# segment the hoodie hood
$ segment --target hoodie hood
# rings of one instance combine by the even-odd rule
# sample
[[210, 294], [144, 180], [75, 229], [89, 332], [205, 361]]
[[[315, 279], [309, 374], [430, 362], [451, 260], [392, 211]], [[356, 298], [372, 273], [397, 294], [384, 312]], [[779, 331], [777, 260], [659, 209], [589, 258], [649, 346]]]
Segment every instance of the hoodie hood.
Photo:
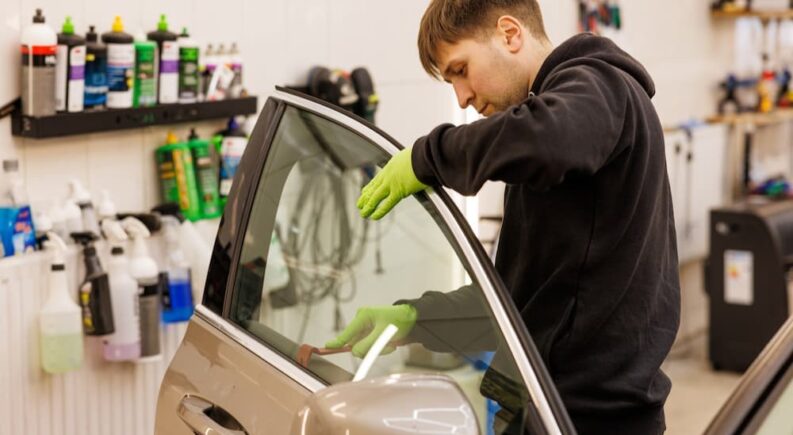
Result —
[[609, 39], [591, 34], [583, 33], [572, 37], [552, 51], [541, 67], [531, 89], [532, 93], [539, 94], [543, 84], [550, 73], [557, 69], [575, 66], [577, 59], [597, 59], [615, 67], [625, 72], [635, 79], [643, 88], [650, 98], [655, 95], [655, 87], [652, 79], [647, 71], [637, 60], [621, 49]]

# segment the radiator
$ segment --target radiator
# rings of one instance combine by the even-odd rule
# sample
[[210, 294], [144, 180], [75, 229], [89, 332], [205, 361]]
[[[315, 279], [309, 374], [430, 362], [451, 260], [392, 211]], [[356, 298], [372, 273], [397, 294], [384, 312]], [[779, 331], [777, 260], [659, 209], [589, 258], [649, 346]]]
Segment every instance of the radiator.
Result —
[[[38, 252], [24, 256], [0, 260], [0, 349], [4, 351], [0, 357], [0, 434], [49, 435], [136, 435], [153, 433], [157, 397], [160, 384], [168, 365], [179, 345], [188, 324], [162, 325], [162, 361], [148, 363], [109, 363], [101, 358], [101, 338], [85, 337], [84, 364], [80, 370], [62, 375], [49, 375], [40, 369], [38, 321], [39, 310], [47, 296], [47, 288], [50, 254]], [[67, 270], [70, 275], [71, 293], [75, 299], [79, 277], [83, 277], [81, 256], [73, 249], [67, 257]]]

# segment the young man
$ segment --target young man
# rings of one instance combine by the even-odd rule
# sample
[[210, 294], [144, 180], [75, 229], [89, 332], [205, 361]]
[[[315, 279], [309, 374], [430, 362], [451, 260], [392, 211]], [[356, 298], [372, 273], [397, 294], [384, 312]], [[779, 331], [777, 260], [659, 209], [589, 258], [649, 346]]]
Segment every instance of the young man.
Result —
[[[606, 39], [586, 34], [575, 36], [554, 49], [546, 36], [537, 0], [432, 0], [422, 20], [418, 46], [422, 63], [428, 73], [452, 84], [461, 107], [471, 106], [488, 118], [463, 126], [442, 125], [394, 157], [364, 189], [358, 203], [362, 216], [380, 219], [403, 198], [431, 186], [446, 186], [466, 195], [475, 194], [488, 179], [507, 183], [502, 230], [495, 264], [544, 360], [579, 433], [657, 434], [665, 430], [663, 406], [672, 384], [659, 368], [674, 340], [679, 324], [679, 286], [675, 231], [661, 125], [651, 101], [655, 85], [641, 64]], [[388, 308], [362, 311], [330, 347], [355, 342], [358, 355], [371, 344], [371, 336], [363, 346], [354, 338], [383, 318], [399, 326], [403, 338], [421, 315], [422, 299]]]

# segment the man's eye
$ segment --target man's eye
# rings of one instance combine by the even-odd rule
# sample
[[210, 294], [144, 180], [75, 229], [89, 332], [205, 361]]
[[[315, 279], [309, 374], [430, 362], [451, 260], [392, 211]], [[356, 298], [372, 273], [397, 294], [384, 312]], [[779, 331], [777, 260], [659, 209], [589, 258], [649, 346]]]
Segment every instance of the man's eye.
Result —
[[460, 76], [465, 76], [465, 75], [467, 71], [467, 67], [463, 67], [459, 69], [458, 68], [457, 75]]

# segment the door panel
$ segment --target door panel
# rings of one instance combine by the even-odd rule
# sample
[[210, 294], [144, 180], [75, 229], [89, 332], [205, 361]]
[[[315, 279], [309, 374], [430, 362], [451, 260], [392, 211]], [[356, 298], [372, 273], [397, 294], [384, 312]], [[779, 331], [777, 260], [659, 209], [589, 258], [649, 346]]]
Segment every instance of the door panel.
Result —
[[230, 338], [206, 319], [207, 309], [199, 310], [190, 322], [182, 344], [173, 359], [162, 383], [158, 401], [155, 433], [165, 435], [194, 434], [178, 414], [180, 403], [186, 395], [195, 395], [229, 412], [249, 434], [275, 434], [288, 433], [295, 412], [311, 393], [291, 378], [264, 361], [238, 342]]

